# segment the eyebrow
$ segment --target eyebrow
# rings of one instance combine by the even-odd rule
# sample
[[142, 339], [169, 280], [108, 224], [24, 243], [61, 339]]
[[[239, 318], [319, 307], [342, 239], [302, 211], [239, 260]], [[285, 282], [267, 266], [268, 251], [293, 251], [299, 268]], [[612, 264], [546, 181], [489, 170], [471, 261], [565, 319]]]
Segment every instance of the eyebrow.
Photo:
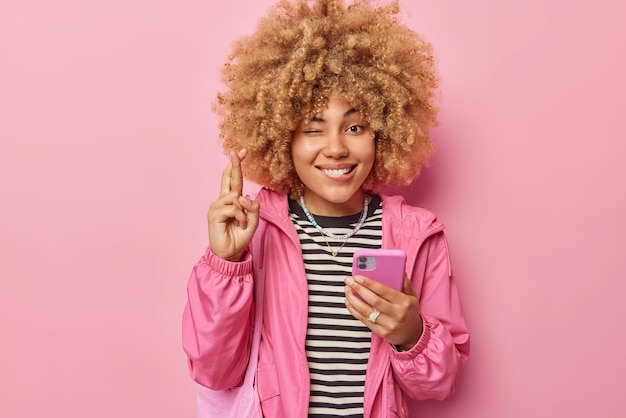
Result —
[[[344, 118], [348, 117], [357, 112], [357, 109], [353, 108], [350, 109], [344, 113], [343, 118]], [[324, 121], [326, 120], [319, 116], [316, 116], [311, 119], [311, 122], [326, 122]]]

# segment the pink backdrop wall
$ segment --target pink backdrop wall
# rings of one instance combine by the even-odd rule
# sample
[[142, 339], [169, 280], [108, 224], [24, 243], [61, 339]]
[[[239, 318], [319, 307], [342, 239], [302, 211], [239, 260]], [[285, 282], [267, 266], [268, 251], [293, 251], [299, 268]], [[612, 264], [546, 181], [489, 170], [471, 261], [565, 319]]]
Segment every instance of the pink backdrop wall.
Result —
[[[205, 211], [216, 195], [224, 159], [217, 145], [217, 128], [209, 107], [217, 87], [217, 72], [232, 39], [250, 30], [271, 1], [154, 1], [4, 0], [0, 2], [0, 417], [194, 417], [194, 387], [188, 377], [180, 340], [180, 321], [188, 273], [206, 245]], [[417, 417], [626, 417], [622, 378], [626, 372], [625, 330], [626, 226], [626, 144], [626, 82], [624, 8], [619, 1], [404, 1], [407, 21], [435, 44], [442, 78], [441, 124], [434, 133], [439, 151], [430, 168], [411, 186], [400, 191], [412, 202], [432, 209], [447, 225], [453, 260], [473, 338], [472, 355], [456, 395], [448, 401], [412, 405]]]

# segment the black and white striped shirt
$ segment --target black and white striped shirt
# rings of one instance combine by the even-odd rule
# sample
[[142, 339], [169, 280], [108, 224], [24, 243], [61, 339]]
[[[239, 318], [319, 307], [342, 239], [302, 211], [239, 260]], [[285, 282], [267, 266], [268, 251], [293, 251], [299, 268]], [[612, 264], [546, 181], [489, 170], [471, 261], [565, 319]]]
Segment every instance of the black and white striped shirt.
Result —
[[[345, 305], [344, 277], [351, 275], [352, 254], [359, 248], [381, 248], [382, 234], [382, 207], [380, 197], [374, 195], [368, 209], [368, 216], [362, 228], [353, 236], [344, 241], [322, 236], [307, 218], [303, 210], [296, 201], [290, 200], [290, 216], [299, 235], [309, 290], [308, 322], [305, 346], [309, 367], [311, 383], [309, 417], [341, 416], [346, 417], [363, 417], [363, 395], [365, 375], [371, 342], [371, 331], [349, 313]], [[336, 234], [345, 234], [351, 231], [360, 220], [360, 214], [341, 217], [313, 216], [320, 226]], [[331, 256], [335, 250], [337, 255]]]

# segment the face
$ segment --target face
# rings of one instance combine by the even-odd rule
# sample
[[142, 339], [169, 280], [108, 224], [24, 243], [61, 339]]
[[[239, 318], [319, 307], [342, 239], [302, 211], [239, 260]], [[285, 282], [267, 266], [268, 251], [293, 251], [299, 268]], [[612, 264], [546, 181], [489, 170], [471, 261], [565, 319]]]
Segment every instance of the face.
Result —
[[326, 109], [307, 124], [300, 123], [293, 134], [291, 145], [291, 156], [298, 176], [304, 185], [304, 196], [307, 207], [314, 214], [329, 216], [339, 216], [357, 213], [363, 209], [363, 195], [362, 186], [373, 168], [375, 157], [375, 147], [374, 136], [367, 122], [359, 112], [342, 99], [331, 96]]

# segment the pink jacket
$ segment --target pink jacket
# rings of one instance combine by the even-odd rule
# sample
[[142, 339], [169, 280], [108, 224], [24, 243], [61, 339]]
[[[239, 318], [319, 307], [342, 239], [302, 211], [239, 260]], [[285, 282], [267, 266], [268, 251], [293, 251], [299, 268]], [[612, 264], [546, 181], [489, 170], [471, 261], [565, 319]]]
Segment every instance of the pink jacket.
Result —
[[[307, 417], [310, 385], [309, 373], [305, 350], [308, 292], [298, 235], [288, 215], [287, 197], [263, 188], [257, 197], [261, 205], [261, 217], [267, 221], [265, 245], [260, 255], [247, 253], [243, 261], [235, 263], [219, 259], [209, 249], [194, 268], [188, 286], [188, 301], [183, 316], [183, 347], [189, 359], [190, 374], [196, 382], [213, 389], [224, 389], [241, 385], [248, 361], [254, 316], [252, 263], [263, 263], [266, 273], [264, 316], [258, 368], [258, 389], [264, 417]], [[400, 196], [381, 196], [383, 203], [383, 219], [382, 248], [403, 248], [408, 253], [406, 270], [420, 299], [420, 309], [424, 324], [423, 335], [415, 347], [405, 352], [399, 352], [373, 332], [364, 391], [364, 417], [409, 417], [405, 395], [417, 400], [430, 399], [444, 399], [453, 393], [461, 367], [469, 353], [469, 338], [456, 286], [451, 273], [447, 244], [443, 233], [444, 225], [437, 222], [433, 214], [423, 209], [410, 206]]]

